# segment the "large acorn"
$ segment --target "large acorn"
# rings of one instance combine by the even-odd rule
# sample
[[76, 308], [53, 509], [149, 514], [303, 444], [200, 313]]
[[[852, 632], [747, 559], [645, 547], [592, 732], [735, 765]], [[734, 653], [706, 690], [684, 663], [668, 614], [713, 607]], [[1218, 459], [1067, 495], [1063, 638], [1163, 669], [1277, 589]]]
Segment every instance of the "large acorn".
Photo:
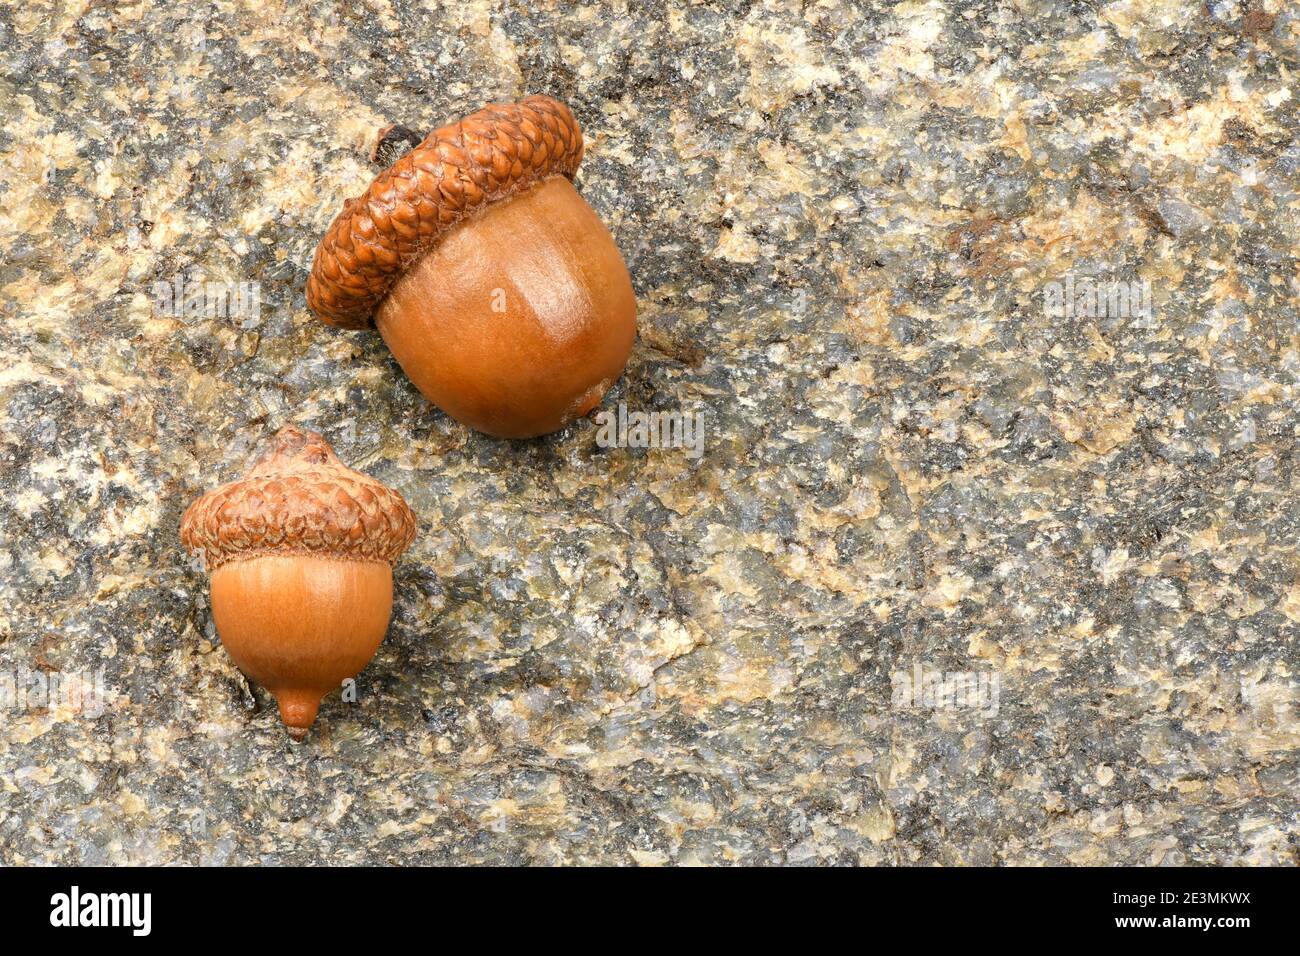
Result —
[[387, 629], [392, 608], [392, 564], [414, 539], [416, 517], [399, 493], [343, 465], [322, 436], [289, 426], [276, 433], [270, 451], [242, 478], [203, 495], [184, 513], [181, 540], [209, 569], [212, 612], [220, 639], [242, 672], [275, 694], [283, 722], [294, 739], [301, 740], [313, 723], [323, 696], [360, 672], [372, 658]]
[[323, 322], [346, 328], [365, 328], [373, 321], [404, 371], [430, 401], [466, 425], [498, 437], [525, 438], [555, 431], [594, 408], [623, 370], [636, 336], [636, 301], [626, 266], [607, 228], [571, 184], [583, 153], [583, 137], [569, 108], [553, 98], [533, 95], [513, 105], [491, 105], [434, 132], [378, 176], [361, 198], [348, 200], [318, 245], [307, 289], [307, 302]]

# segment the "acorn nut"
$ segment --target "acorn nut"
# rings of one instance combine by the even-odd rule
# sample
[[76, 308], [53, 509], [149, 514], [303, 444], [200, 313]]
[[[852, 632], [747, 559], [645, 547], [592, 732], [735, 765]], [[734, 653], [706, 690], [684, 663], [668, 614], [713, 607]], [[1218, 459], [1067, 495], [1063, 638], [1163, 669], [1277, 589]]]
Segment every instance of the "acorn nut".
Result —
[[322, 436], [289, 426], [276, 433], [270, 451], [242, 478], [204, 494], [187, 509], [180, 526], [181, 541], [209, 570], [212, 613], [221, 641], [242, 672], [275, 694], [283, 722], [293, 738], [301, 741], [313, 723], [324, 695], [361, 671], [372, 658], [387, 629], [392, 607], [392, 564], [411, 542], [417, 528], [414, 514], [399, 493], [343, 465]]
[[531, 96], [513, 105], [492, 105], [436, 131], [382, 172], [360, 198], [348, 200], [318, 245], [307, 287], [307, 301], [321, 321], [344, 328], [365, 328], [373, 322], [406, 374], [430, 401], [464, 424], [498, 437], [521, 438], [553, 432], [593, 409], [624, 368], [636, 335], [636, 301], [626, 266], [608, 230], [571, 184], [583, 153], [583, 137], [566, 105], [547, 96]]

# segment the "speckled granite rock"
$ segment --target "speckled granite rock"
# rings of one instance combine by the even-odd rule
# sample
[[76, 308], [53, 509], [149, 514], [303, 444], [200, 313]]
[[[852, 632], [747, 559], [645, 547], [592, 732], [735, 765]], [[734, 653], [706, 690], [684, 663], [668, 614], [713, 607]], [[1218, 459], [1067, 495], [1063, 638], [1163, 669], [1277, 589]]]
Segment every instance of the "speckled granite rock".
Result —
[[[1296, 477], [1300, 396], [1300, 9], [1293, 3], [840, 2], [619, 3], [525, 13], [525, 4], [369, 2], [332, 4], [38, 3], [0, 8], [0, 529], [0, 672], [96, 674], [112, 696], [99, 717], [66, 705], [11, 707], [0, 718], [0, 862], [995, 863], [1296, 863], [1300, 844], [1300, 554]], [[315, 242], [343, 200], [366, 186], [375, 131], [391, 121], [426, 130], [485, 101], [536, 91], [566, 98], [589, 136], [579, 187], [616, 233], [641, 299], [641, 340], [605, 408], [703, 411], [705, 453], [599, 448], [592, 421], [541, 441], [506, 444], [470, 433], [424, 403], [373, 333], [338, 333], [312, 319], [302, 293]], [[394, 625], [350, 704], [332, 695], [306, 745], [290, 744], [264, 691], [249, 687], [215, 640], [202, 574], [185, 559], [176, 536], [181, 511], [206, 487], [237, 474], [274, 428], [289, 421], [323, 432], [346, 462], [399, 489], [422, 519], [419, 538], [397, 569]], [[1054, 318], [1043, 289], [1070, 273], [1150, 282], [1151, 317]], [[916, 667], [997, 675], [996, 712], [903, 707], [893, 677]], [[154, 283], [258, 282], [260, 312], [174, 317], [158, 305]]]

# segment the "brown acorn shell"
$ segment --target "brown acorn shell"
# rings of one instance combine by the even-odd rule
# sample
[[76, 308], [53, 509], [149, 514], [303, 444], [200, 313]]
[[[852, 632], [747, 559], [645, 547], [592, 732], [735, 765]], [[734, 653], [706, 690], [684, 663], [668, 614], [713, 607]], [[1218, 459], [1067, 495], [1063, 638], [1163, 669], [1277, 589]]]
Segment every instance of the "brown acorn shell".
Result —
[[181, 539], [190, 552], [201, 555], [209, 571], [228, 562], [260, 555], [303, 553], [345, 559], [393, 563], [415, 538], [415, 515], [400, 494], [372, 478], [344, 466], [321, 435], [288, 426], [276, 433], [270, 450], [243, 478], [219, 487], [197, 499], [187, 510], [181, 522]]
[[530, 96], [515, 104], [493, 104], [437, 130], [378, 176], [362, 197], [348, 200], [318, 245], [307, 287], [307, 303], [323, 322], [346, 328], [368, 327], [375, 308], [406, 268], [423, 256], [450, 228], [483, 208], [555, 176], [574, 178], [583, 154], [583, 137], [568, 106], [549, 96]]

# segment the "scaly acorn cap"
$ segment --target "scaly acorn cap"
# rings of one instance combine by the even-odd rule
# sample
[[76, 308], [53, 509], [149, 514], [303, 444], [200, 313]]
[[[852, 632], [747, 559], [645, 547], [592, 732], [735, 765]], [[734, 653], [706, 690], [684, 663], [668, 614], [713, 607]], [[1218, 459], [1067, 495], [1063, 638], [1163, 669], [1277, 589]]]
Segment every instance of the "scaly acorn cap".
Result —
[[371, 323], [372, 312], [405, 270], [429, 251], [454, 226], [489, 205], [558, 175], [573, 179], [583, 155], [583, 136], [568, 106], [552, 97], [535, 95], [514, 104], [491, 104], [463, 119], [436, 130], [377, 177], [361, 198], [348, 199], [317, 247], [306, 291], [309, 306], [324, 323], [346, 328], [365, 328]]
[[181, 522], [181, 540], [192, 553], [201, 556], [210, 571], [228, 562], [269, 554], [307, 554], [351, 560], [394, 562], [415, 538], [416, 517], [401, 495], [374, 479], [344, 466], [321, 435], [286, 425], [273, 438], [271, 448], [242, 479], [223, 485], [197, 499], [187, 510]]

